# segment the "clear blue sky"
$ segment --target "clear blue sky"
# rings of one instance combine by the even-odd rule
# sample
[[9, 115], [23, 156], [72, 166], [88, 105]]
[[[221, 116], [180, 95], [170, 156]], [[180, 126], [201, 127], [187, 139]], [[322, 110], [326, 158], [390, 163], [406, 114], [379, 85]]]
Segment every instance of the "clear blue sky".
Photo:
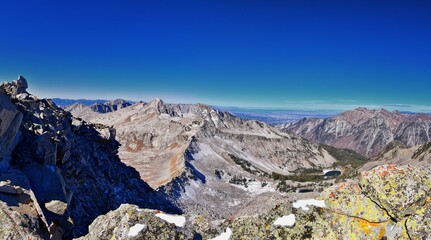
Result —
[[0, 81], [12, 80], [20, 73], [29, 80], [30, 91], [44, 97], [83, 98], [113, 98], [120, 97], [133, 100], [148, 100], [157, 97], [173, 102], [202, 102], [215, 105], [286, 108], [301, 106], [363, 105], [408, 106], [412, 105], [431, 106], [431, 1], [289, 1], [253, 0], [183, 1], [42, 1], [0, 0]]

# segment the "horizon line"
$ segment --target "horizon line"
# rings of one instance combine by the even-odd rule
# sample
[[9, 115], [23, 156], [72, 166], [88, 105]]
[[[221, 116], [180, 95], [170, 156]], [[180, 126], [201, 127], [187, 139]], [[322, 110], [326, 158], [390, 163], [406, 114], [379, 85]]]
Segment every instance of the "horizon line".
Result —
[[[431, 114], [431, 106], [426, 105], [408, 104], [332, 104], [320, 102], [321, 103], [299, 102], [295, 104], [287, 104], [289, 107], [271, 106], [242, 106], [215, 104], [200, 102], [179, 102], [165, 101], [161, 99], [164, 102], [168, 104], [202, 104], [217, 108], [223, 108], [227, 110], [237, 110], [242, 111], [246, 110], [255, 111], [261, 110], [262, 111], [292, 111], [315, 112], [324, 112], [339, 113], [347, 111], [355, 110], [359, 108], [365, 108], [369, 110], [385, 110], [391, 112], [397, 111], [401, 113], [418, 113]], [[93, 101], [103, 103], [103, 101], [108, 101], [120, 99], [133, 103], [145, 102], [148, 103], [158, 98], [155, 98], [149, 101], [141, 100], [138, 101], [134, 100], [130, 100], [122, 98], [104, 99], [99, 98], [95, 99], [87, 98], [69, 98], [53, 97], [52, 99], [75, 101]]]

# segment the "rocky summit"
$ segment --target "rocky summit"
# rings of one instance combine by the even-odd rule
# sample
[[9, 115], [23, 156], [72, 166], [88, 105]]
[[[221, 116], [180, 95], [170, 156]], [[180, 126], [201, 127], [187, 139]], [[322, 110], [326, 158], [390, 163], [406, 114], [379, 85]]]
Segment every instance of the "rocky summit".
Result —
[[324, 119], [311, 118], [309, 119], [305, 118], [298, 122], [288, 126], [280, 125], [280, 129], [297, 134], [313, 142], [323, 143], [334, 147], [351, 149], [364, 156], [369, 157], [376, 157], [391, 141], [398, 141], [409, 147], [413, 147], [430, 141], [431, 133], [431, 115], [427, 114], [411, 114], [401, 113], [397, 111], [390, 112], [384, 109], [372, 110], [364, 108], [358, 108], [354, 110], [345, 112], [337, 116]]
[[118, 207], [123, 203], [133, 203], [142, 207], [155, 208], [175, 212], [180, 212], [164, 195], [155, 191], [141, 179], [138, 172], [122, 163], [117, 155], [119, 144], [115, 139], [115, 130], [102, 125], [89, 124], [73, 117], [70, 113], [58, 108], [51, 100], [39, 99], [26, 91], [27, 81], [21, 76], [11, 83], [3, 83], [0, 87], [0, 203], [1, 212], [0, 239], [68, 239], [85, 234], [88, 230], [88, 225], [98, 216]]

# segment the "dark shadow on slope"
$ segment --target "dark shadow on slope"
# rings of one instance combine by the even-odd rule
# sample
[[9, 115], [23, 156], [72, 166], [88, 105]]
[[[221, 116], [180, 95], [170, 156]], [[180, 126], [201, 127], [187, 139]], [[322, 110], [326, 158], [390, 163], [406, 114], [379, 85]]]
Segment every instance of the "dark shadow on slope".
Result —
[[[154, 190], [145, 182], [141, 179], [139, 173], [133, 168], [122, 163], [117, 155], [119, 144], [113, 137], [107, 139], [102, 137], [96, 128], [107, 128], [102, 126], [83, 124], [77, 127], [72, 125], [70, 120], [66, 119], [61, 122], [66, 134], [60, 137], [52, 135], [52, 137], [43, 139], [42, 145], [56, 148], [55, 164], [46, 163], [46, 152], [40, 150], [40, 145], [35, 144], [41, 137], [21, 126], [23, 134], [21, 142], [17, 145], [13, 152], [12, 164], [24, 170], [29, 178], [31, 187], [34, 191], [41, 207], [49, 200], [56, 199], [67, 201], [67, 209], [74, 223], [72, 235], [63, 235], [64, 239], [83, 236], [88, 232], [88, 226], [99, 216], [117, 208], [124, 203], [134, 204], [142, 208], [158, 209], [170, 213], [180, 214], [182, 210], [169, 200], [166, 194]], [[47, 181], [46, 176], [47, 172], [59, 179], [59, 181]], [[27, 112], [24, 122], [32, 122], [32, 112]], [[60, 139], [53, 142], [54, 136]], [[48, 164], [54, 168], [50, 170]], [[39, 171], [43, 168], [47, 171]]]

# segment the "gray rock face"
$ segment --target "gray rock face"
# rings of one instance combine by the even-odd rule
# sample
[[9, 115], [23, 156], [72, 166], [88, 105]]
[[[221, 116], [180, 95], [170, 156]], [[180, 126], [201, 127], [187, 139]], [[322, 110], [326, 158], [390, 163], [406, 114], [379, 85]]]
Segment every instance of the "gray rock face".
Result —
[[22, 118], [22, 114], [18, 110], [14, 104], [10, 101], [8, 97], [3, 94], [0, 94], [0, 171], [3, 171], [8, 168], [11, 158], [11, 151], [15, 146], [19, 137], [18, 131], [21, 125]]
[[340, 148], [346, 148], [351, 149], [362, 155], [369, 157], [377, 156], [385, 147], [389, 143], [395, 140], [399, 141], [409, 147], [415, 146], [430, 141], [431, 131], [431, 115], [423, 114], [402, 114], [396, 111], [390, 112], [383, 109], [375, 110], [369, 110], [365, 108], [359, 108], [352, 111], [348, 111], [337, 116], [325, 119], [304, 119], [292, 125], [282, 128], [283, 131], [295, 133], [311, 141], [325, 144]]
[[[31, 225], [32, 231], [40, 232], [43, 238], [51, 237], [58, 239], [62, 238], [67, 239], [85, 234], [88, 230], [88, 225], [98, 216], [118, 207], [123, 203], [127, 202], [136, 204], [142, 207], [161, 209], [167, 211], [180, 211], [177, 207], [166, 200], [166, 196], [151, 189], [145, 182], [140, 179], [138, 172], [122, 163], [117, 156], [119, 143], [115, 140], [115, 130], [99, 124], [88, 124], [78, 119], [74, 119], [69, 113], [59, 108], [49, 100], [45, 99], [40, 100], [28, 93], [23, 94], [21, 90], [25, 85], [22, 78], [12, 83], [3, 84], [0, 88], [0, 139], [1, 157], [0, 162], [3, 167], [3, 173], [7, 174], [12, 171], [19, 171], [28, 183], [27, 187], [34, 196], [33, 204], [37, 206], [37, 216], [42, 216], [43, 222], [36, 219], [39, 225]], [[8, 198], [1, 198], [1, 193], [20, 196], [22, 185], [3, 184], [0, 193], [0, 202], [8, 203]], [[10, 179], [0, 179], [5, 181]]]

